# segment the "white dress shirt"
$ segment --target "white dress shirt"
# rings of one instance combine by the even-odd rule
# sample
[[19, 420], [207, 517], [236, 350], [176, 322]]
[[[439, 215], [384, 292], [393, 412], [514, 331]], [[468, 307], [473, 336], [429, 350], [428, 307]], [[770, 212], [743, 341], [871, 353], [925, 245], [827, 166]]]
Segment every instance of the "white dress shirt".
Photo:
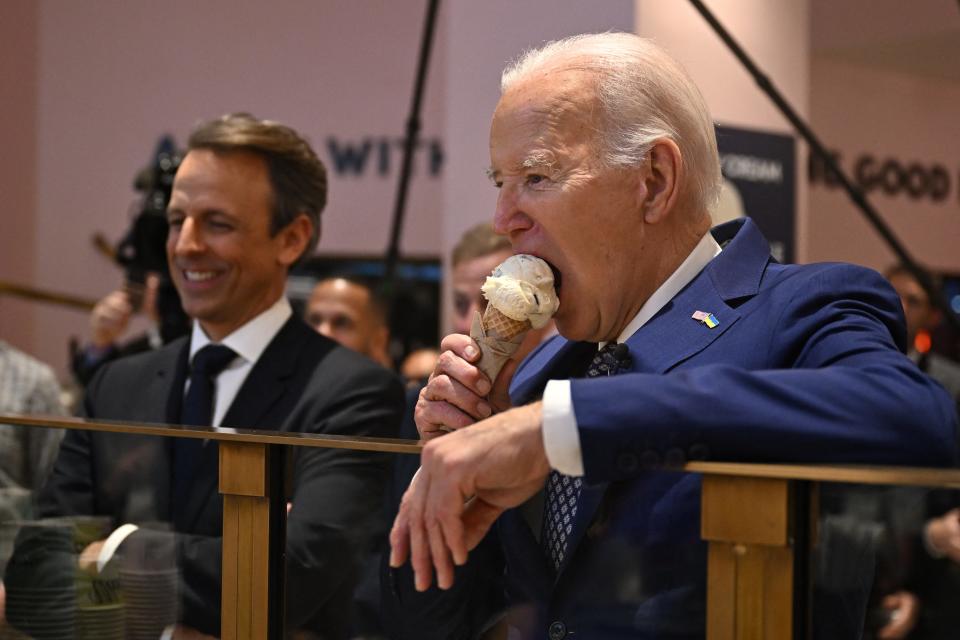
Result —
[[[215, 402], [212, 425], [218, 427], [246, 378], [268, 345], [292, 314], [292, 308], [286, 297], [282, 296], [272, 306], [227, 336], [219, 343], [232, 349], [238, 356], [217, 376], [215, 388]], [[198, 351], [211, 342], [198, 322], [194, 321], [189, 354], [191, 362]], [[189, 387], [189, 382], [184, 389], [184, 395]]]
[[[550, 380], [546, 384], [542, 400], [543, 439], [547, 458], [551, 468], [570, 476], [584, 476], [584, 471], [577, 422], [573, 405], [569, 380]], [[710, 261], [721, 252], [721, 248], [708, 231], [674, 273], [653, 293], [633, 319], [618, 336], [617, 342], [625, 342], [656, 314], [704, 269]]]

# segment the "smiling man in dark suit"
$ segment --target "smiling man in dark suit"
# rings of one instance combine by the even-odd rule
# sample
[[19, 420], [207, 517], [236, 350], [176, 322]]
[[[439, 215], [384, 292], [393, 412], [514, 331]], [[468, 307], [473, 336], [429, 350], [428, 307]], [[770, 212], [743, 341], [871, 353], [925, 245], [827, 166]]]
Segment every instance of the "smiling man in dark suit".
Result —
[[[443, 590], [455, 583], [454, 569], [491, 528], [502, 544], [509, 638], [703, 638], [705, 619], [706, 546], [699, 539], [700, 477], [675, 470], [688, 459], [949, 464], [955, 459], [955, 419], [948, 396], [905, 358], [903, 320], [895, 293], [877, 273], [849, 265], [781, 265], [771, 258], [768, 244], [752, 221], [736, 221], [710, 230], [710, 213], [721, 179], [713, 126], [701, 94], [678, 64], [655, 44], [629, 33], [576, 36], [529, 52], [505, 71], [490, 133], [491, 176], [499, 192], [493, 226], [510, 239], [514, 252], [538, 255], [555, 269], [560, 305], [554, 319], [560, 334], [491, 382], [477, 369], [478, 347], [467, 335], [446, 336], [437, 366], [416, 407], [416, 421], [425, 444], [421, 468], [405, 495], [391, 535], [393, 567], [412, 561], [417, 590], [427, 590], [434, 578]], [[441, 594], [422, 607], [419, 638], [473, 638], [481, 629], [463, 629], [463, 607], [445, 606]], [[534, 515], [518, 507], [543, 488], [546, 504]], [[402, 598], [404, 586], [397, 581], [399, 611], [418, 598]]]
[[[167, 215], [170, 227], [167, 250], [171, 273], [187, 314], [195, 320], [192, 334], [159, 350], [109, 363], [90, 383], [84, 405], [87, 417], [106, 420], [182, 423], [356, 436], [395, 436], [403, 406], [402, 385], [389, 371], [318, 334], [292, 313], [284, 292], [288, 268], [313, 249], [318, 239], [327, 186], [324, 167], [306, 141], [291, 128], [238, 113], [202, 125], [195, 130], [175, 180]], [[87, 548], [83, 556], [102, 563], [119, 544], [119, 553], [158, 538], [156, 530], [138, 523], [172, 522], [180, 581], [179, 633], [188, 628], [212, 635], [219, 635], [220, 607], [222, 501], [217, 491], [216, 443], [75, 431], [68, 435], [39, 504], [40, 516], [108, 515], [114, 532]], [[308, 449], [296, 451], [287, 544], [287, 628], [308, 630], [326, 638], [345, 638], [358, 547], [379, 507], [387, 461], [379, 455], [345, 449]], [[194, 393], [209, 384], [205, 403]], [[21, 566], [29, 571], [29, 558]]]

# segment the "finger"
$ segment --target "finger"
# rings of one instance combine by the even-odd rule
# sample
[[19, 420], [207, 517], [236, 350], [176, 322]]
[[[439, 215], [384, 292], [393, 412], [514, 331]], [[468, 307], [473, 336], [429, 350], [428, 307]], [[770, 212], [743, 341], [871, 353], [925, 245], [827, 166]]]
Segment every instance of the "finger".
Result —
[[453, 582], [453, 565], [441, 525], [437, 520], [428, 519], [427, 534], [432, 562], [437, 578], [437, 584], [440, 589], [449, 589]]
[[485, 396], [490, 392], [491, 384], [486, 375], [481, 372], [477, 366], [464, 357], [463, 353], [458, 353], [451, 350], [445, 350], [438, 357], [433, 376], [431, 376], [430, 384], [438, 377], [445, 375], [455, 380], [479, 396]]
[[441, 344], [441, 352], [446, 351], [450, 351], [469, 362], [476, 362], [480, 357], [480, 351], [478, 343], [469, 336], [464, 334], [449, 334], [442, 339]]
[[430, 477], [428, 472], [421, 467], [415, 475], [404, 496], [401, 508], [406, 512], [406, 525], [409, 541], [409, 559], [414, 572], [415, 588], [419, 591], [424, 591], [428, 589], [432, 581], [432, 569], [429, 545], [424, 527], [424, 507], [426, 500]]
[[432, 565], [428, 539], [423, 526], [422, 518], [412, 518], [409, 526], [410, 542], [410, 559], [414, 574], [416, 590], [422, 592], [428, 589], [432, 581]]
[[431, 535], [435, 535], [436, 539], [432, 540], [439, 584], [441, 571], [447, 571], [449, 575], [449, 585], [453, 582], [453, 567], [451, 561], [457, 565], [465, 564], [467, 557], [467, 550], [464, 541], [464, 530], [462, 521], [464, 497], [460, 491], [458, 482], [450, 481], [432, 485], [428, 511], [428, 522], [436, 522], [438, 526], [437, 531], [431, 531]]
[[409, 557], [409, 531], [404, 511], [401, 509], [398, 513], [390, 532], [389, 537], [391, 549], [390, 554], [389, 563], [392, 568], [399, 568], [406, 562]]
[[421, 397], [427, 401], [442, 401], [452, 405], [476, 420], [484, 419], [492, 414], [492, 409], [486, 398], [476, 393], [448, 375], [438, 375], [421, 391]]
[[418, 431], [423, 439], [429, 439], [438, 435], [473, 424], [476, 420], [449, 403], [441, 401], [420, 401], [415, 411], [415, 421], [417, 425]]
[[119, 313], [123, 313], [127, 314], [132, 313], [132, 306], [128, 294], [119, 290], [107, 296], [103, 301], [103, 303], [106, 308]]

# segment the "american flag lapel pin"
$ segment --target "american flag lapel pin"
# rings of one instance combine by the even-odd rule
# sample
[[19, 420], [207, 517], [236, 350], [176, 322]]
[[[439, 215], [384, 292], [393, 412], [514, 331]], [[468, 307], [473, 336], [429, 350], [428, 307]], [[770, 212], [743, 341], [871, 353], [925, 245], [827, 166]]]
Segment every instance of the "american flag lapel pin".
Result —
[[691, 317], [696, 320], [705, 324], [708, 328], [712, 329], [719, 325], [719, 322], [715, 316], [711, 313], [698, 310], [693, 313]]

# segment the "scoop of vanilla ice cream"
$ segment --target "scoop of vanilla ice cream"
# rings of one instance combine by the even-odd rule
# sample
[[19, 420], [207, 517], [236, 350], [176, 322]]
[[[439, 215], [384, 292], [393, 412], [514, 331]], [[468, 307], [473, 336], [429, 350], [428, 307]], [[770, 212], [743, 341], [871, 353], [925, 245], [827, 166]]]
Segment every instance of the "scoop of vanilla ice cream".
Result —
[[519, 254], [510, 257], [498, 266], [486, 280], [481, 290], [489, 303], [506, 316], [518, 321], [528, 320], [534, 328], [541, 328], [548, 322], [558, 308], [559, 302], [555, 292], [553, 274], [547, 263], [541, 259], [528, 254]]

